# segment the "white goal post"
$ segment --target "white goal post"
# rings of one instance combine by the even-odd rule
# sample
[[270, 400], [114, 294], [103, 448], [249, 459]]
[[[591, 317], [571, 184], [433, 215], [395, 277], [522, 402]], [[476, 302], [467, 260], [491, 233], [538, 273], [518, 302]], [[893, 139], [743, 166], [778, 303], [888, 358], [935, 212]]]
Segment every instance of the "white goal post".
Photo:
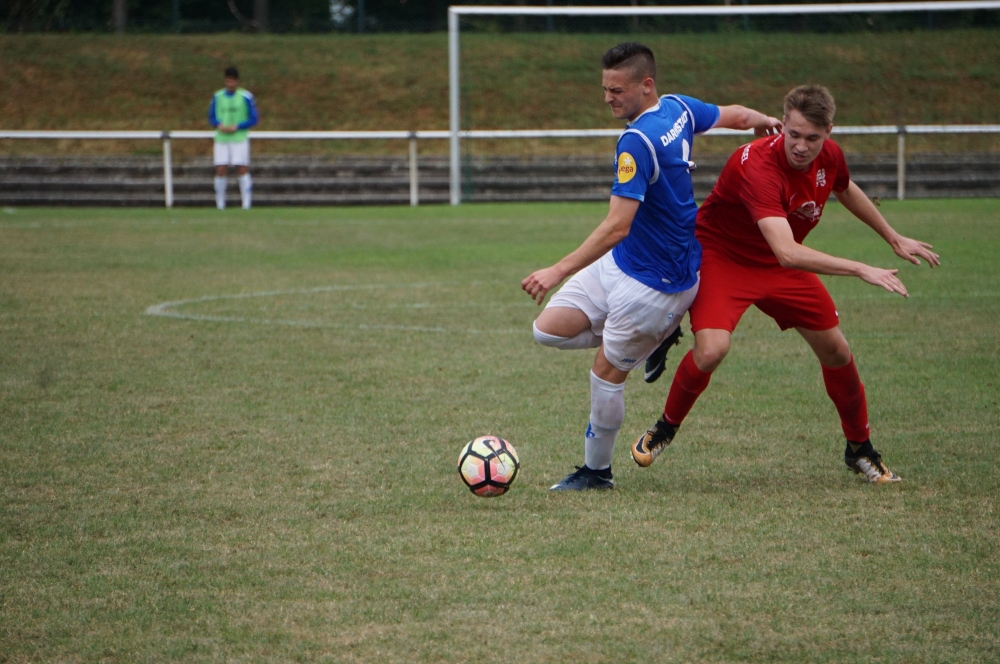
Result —
[[988, 10], [1000, 9], [1000, 0], [985, 0], [971, 1], [958, 0], [954, 1], [827, 3], [774, 5], [657, 6], [600, 6], [578, 7], [528, 6], [484, 6], [452, 5], [448, 11], [450, 183], [449, 196], [451, 205], [461, 204], [461, 139], [463, 133], [460, 126], [459, 23], [460, 17], [473, 15], [512, 16], [738, 16], [869, 13]]

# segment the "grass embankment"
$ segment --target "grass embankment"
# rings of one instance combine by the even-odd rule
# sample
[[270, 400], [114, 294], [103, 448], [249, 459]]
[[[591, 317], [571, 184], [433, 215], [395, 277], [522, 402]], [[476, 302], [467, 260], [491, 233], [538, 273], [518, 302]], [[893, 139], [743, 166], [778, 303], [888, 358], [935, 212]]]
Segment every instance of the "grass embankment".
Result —
[[[615, 457], [616, 489], [609, 493], [552, 496], [546, 488], [582, 461], [592, 352], [560, 352], [533, 344], [529, 324], [539, 311], [519, 289], [519, 279], [575, 247], [603, 214], [603, 205], [520, 205], [369, 209], [145, 210], [22, 210], [0, 215], [0, 646], [5, 662], [186, 660], [395, 662], [728, 661], [995, 661], [1000, 643], [1000, 493], [997, 329], [1000, 237], [993, 200], [884, 203], [886, 214], [902, 232], [934, 243], [945, 264], [935, 271], [902, 263], [874, 234], [833, 205], [809, 242], [819, 249], [899, 269], [912, 295], [907, 301], [850, 278], [827, 278], [868, 390], [875, 442], [903, 483], [871, 487], [843, 467], [841, 432], [814, 358], [802, 340], [751, 309], [736, 334], [733, 349], [664, 458], [647, 470], [633, 466], [625, 442], [648, 426], [662, 406], [668, 383], [629, 382], [627, 418]], [[454, 470], [463, 443], [485, 432], [508, 437], [521, 453], [523, 472], [510, 494], [490, 501], [470, 495]], [[147, 306], [168, 301], [185, 320], [142, 315]], [[258, 295], [234, 299], [197, 299], [239, 293]]]
[[[660, 92], [678, 91], [720, 103], [743, 103], [777, 115], [783, 94], [797, 83], [816, 82], [827, 85], [837, 96], [839, 124], [1000, 123], [1000, 35], [991, 29], [876, 34], [786, 34], [626, 35], [560, 34], [462, 35], [462, 68], [466, 125], [478, 128], [580, 128], [617, 126], [602, 102], [598, 61], [605, 48], [621, 40], [639, 37], [652, 46], [660, 64]], [[24, 35], [0, 36], [0, 128], [13, 129], [205, 129], [208, 99], [221, 85], [221, 70], [231, 62], [242, 68], [244, 85], [256, 94], [262, 115], [260, 128], [276, 130], [335, 129], [447, 129], [447, 56], [445, 35], [388, 35], [270, 36], [225, 34], [197, 36]], [[90, 143], [86, 149], [121, 152], [122, 146]], [[386, 148], [352, 143], [344, 147], [352, 151]], [[281, 149], [316, 149], [284, 145]]]

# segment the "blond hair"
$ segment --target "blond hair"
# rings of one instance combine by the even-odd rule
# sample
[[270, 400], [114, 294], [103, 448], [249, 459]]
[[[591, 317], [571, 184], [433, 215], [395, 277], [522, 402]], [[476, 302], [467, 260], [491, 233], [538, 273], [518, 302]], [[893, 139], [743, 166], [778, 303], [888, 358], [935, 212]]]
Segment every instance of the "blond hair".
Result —
[[799, 111], [806, 120], [819, 127], [828, 127], [832, 124], [836, 109], [835, 101], [827, 88], [817, 85], [801, 85], [792, 90], [784, 97], [784, 113], [786, 117], [793, 110]]

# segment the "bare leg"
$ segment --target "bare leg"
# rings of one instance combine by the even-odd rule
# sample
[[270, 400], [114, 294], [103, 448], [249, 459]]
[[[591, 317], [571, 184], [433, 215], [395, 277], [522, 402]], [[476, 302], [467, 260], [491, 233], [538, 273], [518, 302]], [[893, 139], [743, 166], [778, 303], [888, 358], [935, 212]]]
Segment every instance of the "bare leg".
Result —
[[695, 333], [695, 343], [693, 351], [693, 359], [698, 369], [706, 373], [711, 373], [719, 366], [730, 350], [732, 332], [721, 329], [702, 329]]
[[848, 343], [839, 326], [827, 330], [819, 331], [808, 330], [804, 328], [795, 328], [810, 346], [823, 366], [831, 368], [836, 368], [844, 366], [851, 362], [851, 353]]
[[535, 327], [543, 333], [554, 336], [571, 338], [591, 328], [591, 322], [585, 313], [578, 309], [570, 307], [547, 307], [538, 317], [535, 322]]

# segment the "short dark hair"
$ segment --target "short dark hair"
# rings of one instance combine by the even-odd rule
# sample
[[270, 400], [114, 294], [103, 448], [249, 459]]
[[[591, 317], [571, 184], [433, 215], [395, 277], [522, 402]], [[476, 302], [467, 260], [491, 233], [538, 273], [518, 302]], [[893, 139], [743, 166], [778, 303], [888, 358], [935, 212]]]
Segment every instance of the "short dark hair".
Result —
[[828, 127], [832, 124], [836, 109], [834, 98], [826, 87], [816, 85], [801, 85], [792, 90], [784, 97], [784, 112], [786, 116], [793, 110], [799, 111], [806, 120], [819, 127]]
[[239, 79], [239, 74], [237, 68], [234, 66], [230, 66], [225, 69], [224, 73], [224, 77], [227, 78]]
[[625, 42], [617, 45], [608, 50], [602, 57], [602, 68], [606, 70], [629, 69], [635, 81], [641, 81], [648, 77], [655, 81], [657, 72], [655, 58], [650, 48], [643, 44], [636, 42]]

